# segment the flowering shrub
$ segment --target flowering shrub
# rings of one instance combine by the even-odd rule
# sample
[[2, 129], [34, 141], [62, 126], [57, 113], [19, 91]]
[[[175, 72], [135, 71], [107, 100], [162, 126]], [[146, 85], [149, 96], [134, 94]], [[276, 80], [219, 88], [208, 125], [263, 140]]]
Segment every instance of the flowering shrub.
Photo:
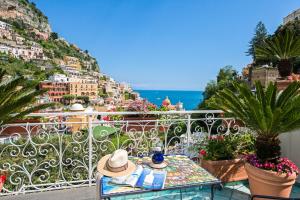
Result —
[[156, 110], [157, 107], [153, 104], [147, 101], [147, 100], [144, 100], [140, 101], [135, 101], [128, 106], [127, 111], [140, 112], [145, 112], [152, 111]]
[[7, 179], [6, 174], [1, 175], [0, 173], [0, 193], [2, 190], [2, 188], [6, 180]]
[[151, 103], [150, 102], [147, 106], [148, 111], [156, 111], [157, 110], [157, 106]]
[[3, 186], [6, 180], [7, 174], [6, 170], [4, 173], [0, 171], [0, 193], [2, 190]]
[[207, 138], [198, 144], [199, 150], [199, 156], [206, 160], [211, 160], [215, 161], [220, 160], [228, 160], [236, 158], [240, 155], [244, 155], [254, 151], [254, 139], [252, 135], [253, 134], [247, 133], [248, 134], [232, 135], [225, 135], [227, 136], [220, 135], [216, 135], [207, 137]]
[[285, 173], [289, 176], [294, 173], [299, 174], [299, 170], [297, 166], [291, 161], [287, 158], [280, 158], [272, 162], [271, 161], [267, 161], [263, 162], [259, 160], [257, 156], [254, 154], [249, 155], [245, 156], [246, 159], [251, 165], [261, 169], [274, 171], [277, 172], [281, 173]]

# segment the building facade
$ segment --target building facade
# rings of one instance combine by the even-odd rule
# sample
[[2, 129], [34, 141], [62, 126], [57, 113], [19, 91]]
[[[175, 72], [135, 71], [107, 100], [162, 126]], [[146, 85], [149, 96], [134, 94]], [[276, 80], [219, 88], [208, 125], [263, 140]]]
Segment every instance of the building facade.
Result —
[[65, 95], [69, 95], [70, 93], [70, 83], [68, 82], [56, 82], [48, 81], [44, 81], [40, 83], [39, 87], [43, 90], [47, 90], [48, 95], [52, 103], [53, 102], [59, 102], [63, 103], [63, 96]]
[[59, 102], [63, 103], [64, 99], [62, 98], [66, 95], [74, 95], [75, 97], [84, 96], [88, 96], [90, 100], [96, 100], [98, 96], [98, 84], [96, 83], [85, 82], [84, 80], [77, 79], [77, 82], [70, 82], [69, 78], [63, 75], [57, 75], [49, 77], [49, 80], [41, 82], [40, 85], [40, 89], [44, 89], [48, 91], [48, 93], [49, 97], [52, 102]]
[[284, 25], [292, 21], [299, 20], [300, 20], [300, 8], [296, 10], [289, 14], [288, 16], [284, 17], [283, 22]]
[[81, 64], [78, 58], [70, 56], [64, 56], [64, 63], [65, 65], [73, 68], [77, 70], [81, 70]]
[[70, 95], [73, 95], [77, 97], [80, 96], [88, 96], [90, 100], [96, 100], [98, 95], [98, 84], [93, 83], [77, 82], [70, 82]]
[[271, 82], [275, 82], [276, 80], [279, 76], [278, 69], [276, 68], [271, 67], [267, 66], [262, 66], [264, 67], [254, 68], [252, 69], [251, 78], [251, 87], [254, 87], [254, 85], [256, 81], [260, 81], [263, 87], [265, 87]]

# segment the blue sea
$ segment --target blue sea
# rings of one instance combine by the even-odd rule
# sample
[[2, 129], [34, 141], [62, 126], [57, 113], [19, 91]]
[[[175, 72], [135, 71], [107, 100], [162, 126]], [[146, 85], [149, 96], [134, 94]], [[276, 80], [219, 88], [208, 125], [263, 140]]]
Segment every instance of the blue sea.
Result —
[[202, 102], [203, 98], [203, 92], [201, 91], [187, 91], [167, 90], [134, 90], [139, 93], [142, 98], [146, 99], [151, 102], [158, 106], [161, 106], [163, 100], [168, 96], [172, 104], [174, 105], [179, 101], [183, 103], [183, 107], [187, 110], [192, 110], [196, 108], [197, 108], [198, 104]]

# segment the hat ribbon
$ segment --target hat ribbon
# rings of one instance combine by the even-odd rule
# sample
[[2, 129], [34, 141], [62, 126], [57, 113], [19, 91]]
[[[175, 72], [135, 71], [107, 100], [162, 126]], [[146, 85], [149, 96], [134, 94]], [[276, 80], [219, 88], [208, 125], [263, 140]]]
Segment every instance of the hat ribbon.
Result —
[[120, 172], [125, 171], [128, 167], [128, 161], [125, 165], [118, 167], [112, 167], [110, 166], [108, 160], [106, 163], [106, 167], [109, 171], [114, 172]]

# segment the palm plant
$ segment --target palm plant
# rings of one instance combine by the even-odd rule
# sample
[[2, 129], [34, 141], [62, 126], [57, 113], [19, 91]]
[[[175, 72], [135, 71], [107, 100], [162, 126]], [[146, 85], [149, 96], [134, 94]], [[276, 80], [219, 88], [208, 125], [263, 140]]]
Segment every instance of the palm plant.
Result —
[[280, 142], [277, 136], [282, 133], [287, 132], [300, 127], [300, 96], [298, 90], [300, 87], [300, 82], [292, 82], [284, 91], [278, 91], [275, 83], [270, 83], [266, 89], [263, 88], [260, 82], [255, 82], [256, 89], [256, 93], [253, 93], [249, 87], [244, 83], [239, 84], [234, 83], [235, 92], [227, 88], [217, 93], [211, 105], [215, 108], [220, 109], [229, 114], [236, 117], [238, 119], [243, 121], [246, 126], [256, 133], [256, 140], [255, 144], [256, 154], [259, 159], [263, 161], [278, 159], [281, 155], [280, 148]]
[[11, 122], [24, 116], [32, 112], [42, 109], [45, 109], [53, 104], [42, 104], [34, 106], [33, 104], [36, 100], [37, 96], [42, 94], [46, 91], [39, 91], [36, 89], [37, 85], [28, 82], [25, 78], [21, 76], [17, 76], [17, 77], [4, 80], [5, 75], [6, 71], [0, 68], [0, 124], [5, 124]]
[[257, 60], [266, 60], [277, 63], [278, 70], [281, 77], [285, 77], [290, 75], [292, 71], [292, 60], [295, 58], [300, 56], [300, 40], [299, 36], [296, 36], [295, 33], [289, 30], [286, 30], [282, 32], [277, 34], [274, 37], [266, 39], [264, 43], [255, 47], [255, 56]]

